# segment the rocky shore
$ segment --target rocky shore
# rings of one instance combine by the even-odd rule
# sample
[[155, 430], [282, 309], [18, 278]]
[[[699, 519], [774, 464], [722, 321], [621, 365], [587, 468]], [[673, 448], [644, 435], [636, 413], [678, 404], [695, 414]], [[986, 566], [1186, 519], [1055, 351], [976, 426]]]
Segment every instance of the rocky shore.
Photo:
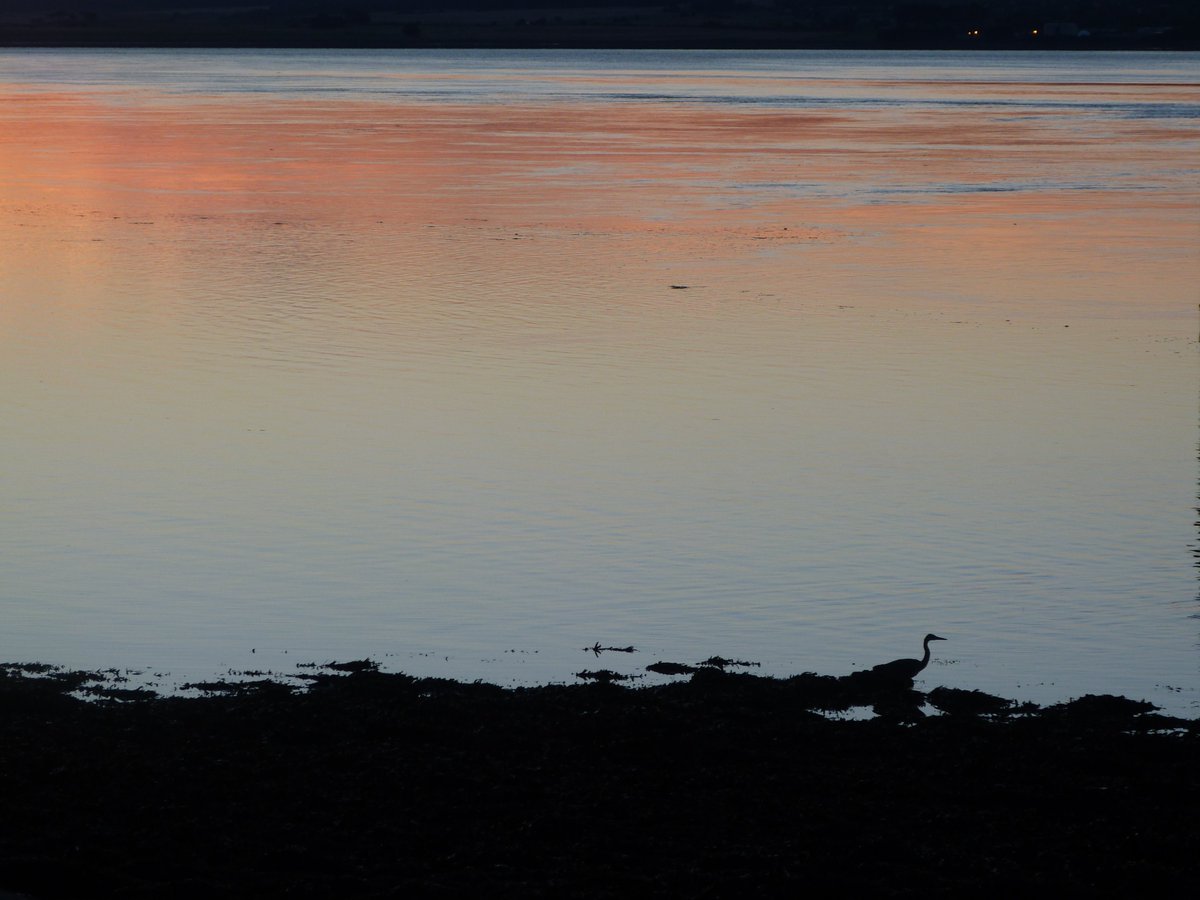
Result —
[[[1019, 706], [985, 694], [941, 688], [930, 692], [808, 674], [789, 679], [755, 677], [705, 665], [676, 683], [628, 689], [592, 672], [578, 684], [515, 689], [381, 673], [368, 661], [311, 671], [305, 690], [275, 681], [197, 685], [203, 697], [170, 697], [98, 687], [100, 676], [36, 666], [0, 666], [0, 895], [37, 898], [112, 897], [750, 897], [821, 894], [942, 895], [1039, 889], [1059, 895], [1183, 892], [1200, 877], [1200, 722], [1167, 718], [1142, 701], [1092, 696], [1052, 707]], [[838, 719], [829, 713], [867, 705], [878, 714], [867, 720]]]

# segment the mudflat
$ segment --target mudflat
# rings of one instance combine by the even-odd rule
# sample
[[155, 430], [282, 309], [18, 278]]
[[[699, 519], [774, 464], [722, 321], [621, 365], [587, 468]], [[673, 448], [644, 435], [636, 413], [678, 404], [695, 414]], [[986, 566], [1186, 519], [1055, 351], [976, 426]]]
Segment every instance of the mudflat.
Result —
[[[1167, 718], [1142, 701], [1093, 696], [1050, 707], [1019, 706], [986, 694], [942, 688], [930, 692], [811, 674], [777, 680], [704, 667], [677, 683], [628, 689], [596, 673], [580, 684], [514, 689], [381, 673], [366, 661], [313, 672], [305, 690], [273, 680], [202, 685], [200, 698], [102, 690], [81, 700], [95, 676], [18, 666], [0, 667], [0, 889], [32, 897], [381, 897], [418, 896], [733, 897], [866, 892], [888, 896], [958, 894], [981, 888], [1097, 895], [1184, 889], [1200, 874], [1200, 832], [1193, 825], [1200, 798], [1200, 722]], [[865, 720], [830, 718], [829, 711], [872, 706], [877, 715]]]

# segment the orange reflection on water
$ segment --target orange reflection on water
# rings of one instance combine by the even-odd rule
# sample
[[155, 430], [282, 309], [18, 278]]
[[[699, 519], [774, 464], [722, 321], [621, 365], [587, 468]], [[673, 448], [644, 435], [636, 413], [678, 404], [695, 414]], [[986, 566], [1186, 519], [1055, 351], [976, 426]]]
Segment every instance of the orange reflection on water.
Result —
[[[1191, 299], [1197, 271], [1197, 189], [1184, 177], [1197, 137], [1183, 125], [1037, 110], [1010, 116], [957, 108], [840, 108], [833, 111], [715, 108], [690, 104], [625, 103], [486, 105], [392, 102], [228, 99], [140, 101], [86, 94], [5, 94], [0, 86], [0, 170], [4, 228], [33, 228], [39, 239], [23, 242], [23, 259], [0, 264], [67, 277], [79, 260], [80, 279], [104, 278], [103, 250], [79, 246], [87, 240], [121, 241], [132, 253], [151, 245], [165, 258], [187, 253], [190, 239], [205, 244], [222, 224], [239, 243], [246, 228], [344, 228], [387, 253], [408, 229], [432, 226], [462, 229], [463, 241], [497, 230], [471, 251], [481, 270], [562, 269], [501, 238], [537, 228], [592, 235], [576, 265], [620, 273], [630, 259], [676, 271], [692, 265], [730, 284], [752, 276], [783, 286], [790, 277], [819, 277], [833, 294], [858, 293], [857, 303], [988, 303], [1002, 315], [1044, 315], [1056, 302], [1103, 315], [1159, 315]], [[1146, 86], [986, 84], [941, 87], [951, 93], [1021, 99], [1026, 93], [1131, 97]], [[259, 230], [252, 239], [280, 250], [290, 237]], [[308, 241], [297, 263], [311, 267], [314, 242]]]

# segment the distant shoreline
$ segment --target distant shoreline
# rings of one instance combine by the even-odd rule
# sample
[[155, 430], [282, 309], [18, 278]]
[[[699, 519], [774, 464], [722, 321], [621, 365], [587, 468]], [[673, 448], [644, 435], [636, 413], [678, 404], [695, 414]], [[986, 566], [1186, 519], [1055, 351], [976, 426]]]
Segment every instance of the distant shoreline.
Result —
[[122, 25], [0, 22], [0, 48], [228, 49], [381, 49], [644, 50], [740, 50], [981, 51], [1200, 51], [1200, 40], [1188, 36], [1121, 34], [1078, 37], [1005, 37], [978, 40], [963, 36], [896, 35], [829, 33], [753, 27], [654, 26], [623, 26], [603, 24], [538, 24], [501, 21], [484, 26], [447, 17], [433, 21], [411, 21], [369, 26], [321, 27], [272, 25], [231, 27], [219, 22], [203, 20], [176, 25], [127, 23]]

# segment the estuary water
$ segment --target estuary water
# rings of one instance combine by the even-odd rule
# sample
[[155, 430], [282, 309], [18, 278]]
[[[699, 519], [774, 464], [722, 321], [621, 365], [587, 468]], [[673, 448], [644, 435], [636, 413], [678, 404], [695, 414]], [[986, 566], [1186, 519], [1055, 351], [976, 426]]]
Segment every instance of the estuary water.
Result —
[[[922, 681], [1045, 702], [1105, 691], [1150, 699], [1174, 712], [1200, 716], [1200, 624], [1196, 574], [1197, 340], [1200, 269], [1200, 60], [1184, 54], [2, 50], [0, 74], [0, 659], [133, 669], [164, 689], [200, 677], [370, 656], [389, 669], [513, 685], [569, 681], [583, 668], [637, 673], [654, 661], [695, 662], [715, 654], [761, 663], [760, 673], [840, 673], [918, 651], [928, 630], [946, 637]], [[594, 642], [640, 652], [586, 654]]]

